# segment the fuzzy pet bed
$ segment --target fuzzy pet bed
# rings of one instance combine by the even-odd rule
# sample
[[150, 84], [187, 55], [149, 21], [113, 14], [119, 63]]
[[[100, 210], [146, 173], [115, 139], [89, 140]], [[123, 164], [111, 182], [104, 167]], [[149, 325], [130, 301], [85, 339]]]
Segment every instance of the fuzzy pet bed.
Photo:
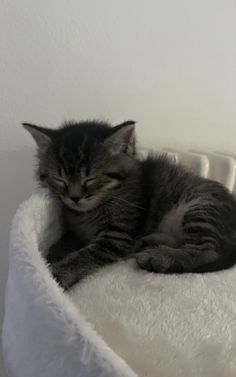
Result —
[[198, 274], [169, 275], [153, 274], [138, 269], [133, 261], [107, 267], [75, 286], [71, 292], [64, 293], [51, 276], [42, 256], [49, 245], [59, 238], [60, 232], [59, 211], [45, 191], [40, 191], [20, 206], [13, 222], [10, 242], [9, 273], [6, 292], [5, 318], [3, 328], [3, 346], [5, 362], [9, 377], [176, 377], [236, 377], [236, 269], [202, 275]]

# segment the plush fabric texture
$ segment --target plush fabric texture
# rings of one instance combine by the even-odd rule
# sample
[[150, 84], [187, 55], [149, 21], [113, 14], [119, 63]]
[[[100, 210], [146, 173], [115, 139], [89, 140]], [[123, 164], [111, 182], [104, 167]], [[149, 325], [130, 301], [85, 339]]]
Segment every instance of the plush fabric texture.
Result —
[[46, 193], [42, 190], [41, 193], [34, 195], [27, 201], [21, 205], [15, 216], [12, 227], [10, 239], [9, 272], [6, 291], [5, 314], [2, 337], [4, 357], [7, 371], [9, 377], [124, 377], [133, 377], [138, 376], [129, 367], [102, 339], [93, 328], [93, 325], [87, 322], [81, 312], [76, 309], [71, 301], [52, 278], [39, 250], [44, 250], [58, 238], [60, 233], [59, 211]]
[[133, 260], [106, 267], [75, 286], [70, 292], [65, 294], [53, 279], [39, 251], [43, 251], [60, 236], [60, 212], [45, 191], [40, 191], [20, 206], [12, 225], [9, 261], [9, 275], [7, 283], [5, 317], [3, 329], [3, 349], [9, 377], [123, 377], [232, 377], [236, 375], [236, 268], [215, 273], [172, 275], [153, 274], [138, 269]]

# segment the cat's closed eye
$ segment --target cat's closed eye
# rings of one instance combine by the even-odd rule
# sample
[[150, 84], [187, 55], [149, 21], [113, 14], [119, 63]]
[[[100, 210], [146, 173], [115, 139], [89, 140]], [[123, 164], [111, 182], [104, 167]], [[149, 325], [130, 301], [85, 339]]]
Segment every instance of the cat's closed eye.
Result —
[[104, 174], [108, 177], [112, 179], [120, 180], [124, 180], [125, 178], [124, 174], [116, 172], [105, 172]]
[[93, 193], [102, 186], [100, 181], [96, 178], [90, 178], [92, 179], [88, 179], [84, 184], [84, 187], [87, 193], [91, 194]]
[[68, 184], [65, 182], [66, 181], [58, 177], [55, 178], [54, 176], [53, 182], [50, 183], [52, 184], [58, 188], [64, 192], [62, 193], [66, 193], [68, 190]]

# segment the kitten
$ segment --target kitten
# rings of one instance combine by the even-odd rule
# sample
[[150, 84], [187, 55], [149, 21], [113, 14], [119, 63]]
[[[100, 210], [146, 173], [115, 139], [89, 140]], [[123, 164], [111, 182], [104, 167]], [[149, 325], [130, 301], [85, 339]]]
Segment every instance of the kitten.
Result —
[[65, 230], [65, 234], [49, 251], [48, 259], [55, 279], [66, 289], [101, 267], [119, 260], [127, 258], [135, 254], [137, 263], [141, 268], [151, 271], [166, 273], [199, 272], [215, 271], [231, 267], [236, 261], [236, 202], [232, 195], [219, 183], [199, 177], [172, 162], [164, 155], [160, 156], [150, 155], [145, 159], [138, 158], [135, 149], [135, 125], [133, 121], [128, 121], [115, 127], [103, 122], [88, 121], [77, 123], [68, 123], [57, 129], [49, 129], [25, 123], [23, 125], [31, 134], [37, 143], [39, 164], [37, 172], [38, 178], [42, 185], [48, 187], [51, 192], [61, 203]]

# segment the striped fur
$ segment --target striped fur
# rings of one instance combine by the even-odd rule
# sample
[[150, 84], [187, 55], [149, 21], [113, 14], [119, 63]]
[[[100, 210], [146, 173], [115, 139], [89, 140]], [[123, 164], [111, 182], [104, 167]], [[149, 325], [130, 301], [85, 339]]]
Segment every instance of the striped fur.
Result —
[[173, 163], [165, 156], [149, 155], [144, 161], [135, 154], [134, 122], [129, 121], [114, 128], [105, 123], [93, 122], [69, 123], [55, 131], [27, 124], [24, 125], [38, 143], [39, 167], [37, 173], [40, 183], [47, 187], [61, 200], [66, 234], [50, 249], [48, 257], [54, 276], [65, 289], [70, 287], [83, 278], [103, 266], [135, 255], [138, 265], [142, 268], [152, 271], [166, 273], [199, 272], [214, 271], [232, 266], [236, 260], [236, 202], [228, 191], [219, 183], [198, 177]]

